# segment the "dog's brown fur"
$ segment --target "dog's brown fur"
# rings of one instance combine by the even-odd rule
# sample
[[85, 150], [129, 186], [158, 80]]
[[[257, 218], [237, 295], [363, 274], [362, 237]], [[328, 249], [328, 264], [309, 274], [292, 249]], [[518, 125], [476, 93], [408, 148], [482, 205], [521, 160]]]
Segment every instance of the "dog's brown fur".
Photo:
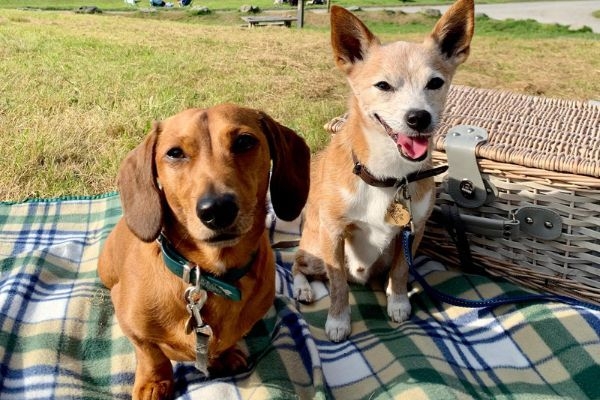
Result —
[[[306, 200], [309, 183], [308, 171], [310, 154], [305, 142], [291, 130], [279, 124], [262, 112], [232, 105], [222, 105], [207, 109], [190, 109], [156, 124], [143, 143], [129, 153], [121, 166], [118, 182], [124, 215], [107, 239], [98, 264], [100, 279], [110, 289], [116, 315], [123, 332], [129, 337], [135, 348], [137, 363], [133, 393], [133, 399], [160, 399], [172, 396], [173, 376], [170, 360], [195, 360], [195, 334], [186, 334], [184, 326], [189, 317], [183, 295], [188, 285], [165, 267], [159, 245], [155, 240], [161, 231], [183, 256], [200, 267], [202, 271], [219, 276], [229, 269], [244, 266], [250, 261], [253, 253], [257, 254], [250, 271], [236, 283], [242, 294], [242, 301], [234, 301], [209, 292], [207, 301], [201, 311], [202, 319], [210, 325], [214, 333], [209, 342], [209, 370], [214, 374], [233, 373], [246, 367], [246, 357], [235, 345], [266, 312], [272, 304], [275, 290], [275, 265], [265, 226], [270, 167], [273, 160], [270, 192], [274, 210], [279, 217], [290, 221], [299, 214]], [[207, 196], [219, 196], [224, 194], [234, 195], [239, 211], [232, 225], [216, 231], [202, 224], [197, 211], [198, 204]], [[217, 236], [224, 233], [229, 235], [221, 241]]]
[[[377, 178], [401, 178], [430, 165], [431, 134], [438, 122], [455, 69], [468, 57], [475, 16], [473, 0], [458, 0], [442, 17], [423, 44], [400, 42], [383, 45], [359, 19], [341, 7], [334, 6], [331, 10], [331, 34], [334, 59], [339, 69], [345, 73], [352, 90], [348, 118], [341, 132], [333, 136], [327, 148], [315, 158], [311, 167], [311, 185], [300, 247], [293, 267], [295, 296], [302, 301], [313, 301], [313, 293], [306, 276], [325, 276], [329, 279], [331, 304], [325, 327], [328, 337], [334, 341], [344, 340], [350, 333], [349, 289], [347, 280], [365, 283], [373, 276], [388, 272], [388, 314], [394, 321], [401, 322], [410, 316], [410, 305], [407, 294], [407, 267], [398, 239], [399, 227], [383, 222], [386, 211], [394, 197], [396, 189], [369, 186], [353, 173], [354, 162], [351, 153]], [[433, 178], [409, 184], [416, 248], [423, 234], [425, 222], [431, 212], [434, 200]]]

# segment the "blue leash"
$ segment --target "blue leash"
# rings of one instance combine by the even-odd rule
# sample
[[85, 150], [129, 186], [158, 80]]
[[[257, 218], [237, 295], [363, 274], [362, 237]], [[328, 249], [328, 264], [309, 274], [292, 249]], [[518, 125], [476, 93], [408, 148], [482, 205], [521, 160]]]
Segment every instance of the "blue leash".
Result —
[[410, 229], [404, 229], [401, 234], [404, 253], [410, 272], [414, 278], [431, 297], [439, 301], [456, 306], [470, 308], [493, 308], [502, 305], [518, 303], [548, 301], [559, 302], [574, 306], [578, 306], [600, 311], [600, 306], [582, 301], [559, 295], [545, 294], [528, 294], [512, 296], [502, 295], [488, 299], [474, 300], [461, 298], [446, 294], [431, 286], [417, 270], [414, 264], [412, 249], [412, 245], [414, 236]]

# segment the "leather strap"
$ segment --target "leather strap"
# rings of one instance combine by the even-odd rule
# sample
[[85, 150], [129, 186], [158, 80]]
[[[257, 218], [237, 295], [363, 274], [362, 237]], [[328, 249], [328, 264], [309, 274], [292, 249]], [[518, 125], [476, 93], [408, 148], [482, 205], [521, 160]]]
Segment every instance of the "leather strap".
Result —
[[[198, 279], [201, 287], [206, 290], [235, 301], [241, 300], [241, 291], [234, 285], [237, 281], [247, 274], [252, 267], [258, 253], [255, 252], [248, 263], [242, 267], [228, 270], [226, 273], [218, 277], [209, 273], [205, 272], [198, 276], [188, 276], [189, 284], [196, 285]], [[171, 272], [180, 277], [186, 276], [186, 266], [193, 266], [193, 263], [190, 262], [178, 252], [162, 232], [157, 240], [161, 248], [164, 263]]]
[[472, 257], [468, 240], [466, 233], [466, 226], [461, 218], [459, 208], [454, 204], [442, 204], [441, 209], [445, 224], [446, 229], [456, 246], [461, 264], [467, 273], [474, 273], [476, 270]]
[[411, 173], [404, 177], [398, 178], [389, 177], [381, 179], [376, 178], [358, 159], [354, 152], [352, 152], [352, 157], [354, 164], [353, 173], [361, 178], [366, 183], [371, 186], [378, 187], [399, 187], [408, 183], [435, 176], [445, 172], [449, 167], [446, 165], [439, 166], [431, 169], [421, 170]]

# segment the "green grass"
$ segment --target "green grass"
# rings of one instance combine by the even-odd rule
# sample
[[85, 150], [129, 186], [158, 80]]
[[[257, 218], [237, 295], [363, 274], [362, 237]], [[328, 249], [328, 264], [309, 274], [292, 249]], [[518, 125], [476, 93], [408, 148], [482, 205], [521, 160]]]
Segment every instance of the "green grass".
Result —
[[583, 35], [590, 37], [598, 36], [593, 33], [591, 28], [586, 26], [576, 30], [572, 30], [568, 26], [557, 24], [542, 24], [532, 19], [522, 20], [516, 20], [512, 19], [504, 20], [495, 20], [491, 19], [486, 16], [482, 16], [477, 19], [478, 34], [489, 34], [493, 35], [506, 34], [513, 36], [526, 37], [531, 39], [536, 38], [561, 37], [565, 37], [583, 34]]
[[[25, 7], [52, 10], [69, 10], [85, 6], [95, 5], [102, 10], [126, 10], [135, 8], [127, 4], [122, 0], [12, 0], [2, 0], [0, 3], [0, 8], [18, 8]], [[240, 6], [247, 4], [258, 6], [262, 9], [280, 9], [285, 10], [296, 9], [287, 4], [281, 5], [274, 5], [272, 0], [193, 0], [192, 6], [205, 6], [212, 10], [239, 10]], [[346, 6], [356, 5], [367, 6], [395, 6], [429, 4], [450, 4], [451, 0], [409, 0], [404, 2], [400, 0], [345, 0], [341, 1], [335, 1], [331, 4], [338, 4]], [[146, 0], [140, 0], [137, 4], [138, 7], [148, 7], [150, 1]], [[169, 1], [177, 6], [177, 0]], [[307, 5], [307, 8], [315, 8], [315, 7]]]
[[[134, 13], [86, 15], [69, 12], [37, 12], [0, 9], [0, 70], [4, 74], [0, 86], [0, 170], [0, 200], [16, 200], [29, 197], [96, 194], [116, 189], [114, 182], [120, 161], [128, 151], [141, 141], [155, 119], [162, 119], [192, 105], [202, 107], [227, 101], [265, 110], [276, 119], [303, 135], [315, 151], [329, 139], [322, 127], [325, 122], [345, 111], [348, 91], [346, 81], [334, 67], [331, 58], [327, 15], [308, 13], [306, 29], [264, 28], [250, 30], [240, 27], [239, 12], [199, 16], [184, 12]], [[455, 83], [488, 88], [504, 88], [520, 92], [570, 98], [598, 98], [600, 83], [592, 72], [600, 70], [600, 36], [585, 32], [567, 32], [528, 22], [526, 35], [517, 23], [500, 24], [479, 18], [470, 58], [457, 74]], [[385, 42], [395, 39], [420, 40], [436, 21], [422, 16], [386, 13], [361, 12], [360, 16]]]
[[[0, 8], [20, 8], [24, 7], [51, 10], [70, 10], [84, 6], [89, 6], [93, 5], [98, 7], [104, 11], [129, 10], [137, 8], [127, 4], [122, 0], [2, 0], [0, 3]], [[247, 4], [255, 5], [263, 9], [275, 9], [288, 10], [296, 8], [286, 4], [282, 5], [274, 5], [272, 0], [193, 0], [192, 6], [205, 6], [212, 10], [239, 10], [240, 6]], [[453, 0], [333, 0], [331, 4], [336, 4], [346, 6], [354, 6], [369, 7], [421, 5], [433, 5], [450, 4]], [[480, 3], [505, 3], [517, 0], [485, 0]], [[149, 4], [149, 0], [139, 0], [137, 7], [147, 8]], [[314, 8], [326, 8], [326, 6], [318, 6], [306, 5], [307, 9]], [[177, 4], [177, 0], [170, 0], [171, 3]]]

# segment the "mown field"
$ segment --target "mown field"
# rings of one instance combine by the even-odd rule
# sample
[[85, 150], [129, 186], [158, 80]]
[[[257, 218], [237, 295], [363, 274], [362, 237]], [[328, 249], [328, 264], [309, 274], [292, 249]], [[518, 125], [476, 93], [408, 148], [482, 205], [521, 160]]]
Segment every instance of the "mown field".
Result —
[[[146, 0], [137, 0], [135, 8], [128, 4], [123, 0], [3, 0], [0, 3], [0, 8], [21, 8], [25, 7], [42, 9], [47, 10], [71, 10], [83, 6], [95, 5], [105, 11], [118, 10], [129, 10], [142, 7], [148, 7], [150, 1]], [[257, 6], [263, 9], [276, 9], [287, 10], [291, 8], [289, 4], [275, 5], [273, 0], [192, 0], [192, 6], [204, 6], [214, 10], [239, 10], [240, 6], [247, 4]], [[333, 0], [331, 4], [337, 4], [345, 6], [393, 6], [416, 5], [435, 5], [452, 3], [452, 0]], [[512, 0], [487, 0], [486, 3], [494, 3], [509, 2]], [[316, 7], [318, 6], [307, 5], [307, 8], [325, 8], [326, 6]], [[177, 0], [171, 0], [170, 2], [177, 6]]]
[[[262, 109], [304, 136], [314, 150], [321, 148], [328, 140], [322, 124], [345, 111], [348, 90], [344, 79], [334, 67], [331, 58], [327, 15], [308, 12], [305, 29], [266, 28], [252, 29], [242, 28], [239, 11], [198, 15], [191, 11], [170, 10], [165, 12], [105, 12], [96, 15], [78, 14], [68, 11], [31, 11], [0, 9], [0, 133], [0, 201], [14, 201], [30, 197], [52, 197], [70, 195], [91, 195], [114, 190], [118, 166], [124, 155], [142, 139], [155, 119], [161, 119], [188, 107], [201, 107], [227, 101]], [[527, 22], [499, 22], [479, 17], [470, 58], [457, 74], [454, 83], [478, 87], [499, 88], [544, 96], [581, 99], [599, 98], [600, 93], [600, 36], [587, 32], [569, 32], [566, 28]], [[385, 41], [398, 39], [421, 40], [434, 24], [434, 18], [388, 12], [360, 12], [360, 16]]]

